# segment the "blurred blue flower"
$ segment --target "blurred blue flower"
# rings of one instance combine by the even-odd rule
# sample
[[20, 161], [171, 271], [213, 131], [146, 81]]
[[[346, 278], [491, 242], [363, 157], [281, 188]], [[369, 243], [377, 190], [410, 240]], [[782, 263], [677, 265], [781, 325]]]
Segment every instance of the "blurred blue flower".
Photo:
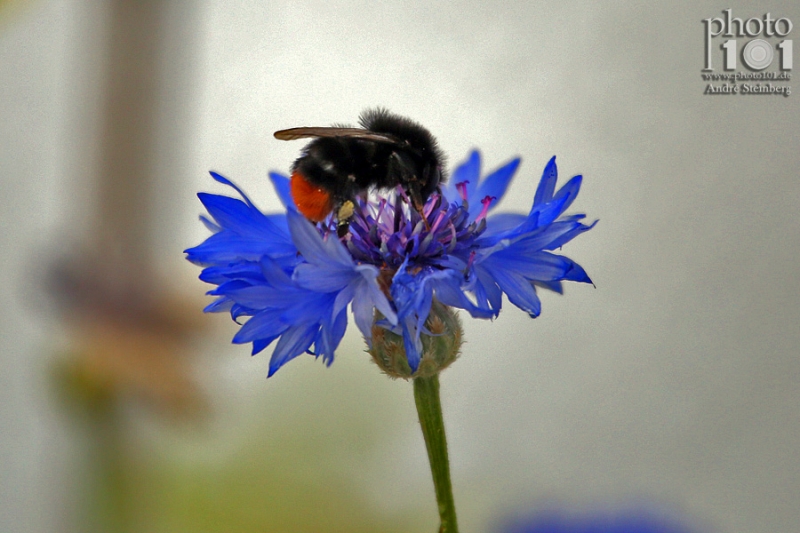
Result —
[[500, 533], [690, 533], [696, 531], [665, 514], [645, 511], [622, 511], [602, 513], [585, 513], [578, 515], [574, 515], [560, 511], [551, 511], [541, 513], [525, 518], [514, 521], [499, 529]]
[[529, 214], [489, 214], [503, 197], [520, 162], [517, 158], [481, 179], [479, 154], [476, 150], [453, 173], [449, 183], [428, 199], [421, 214], [414, 209], [401, 187], [385, 195], [372, 194], [369, 199], [358, 198], [348, 234], [338, 239], [334, 219], [314, 225], [297, 212], [289, 192], [289, 178], [276, 173], [269, 175], [287, 213], [268, 215], [262, 213], [240, 189], [221, 175], [211, 172], [212, 178], [235, 189], [243, 199], [203, 193], [198, 195], [213, 220], [200, 217], [213, 234], [198, 246], [186, 250], [187, 260], [205, 267], [199, 278], [218, 287], [208, 292], [218, 298], [204, 309], [208, 312], [229, 311], [234, 319], [250, 317], [233, 339], [233, 343], [253, 343], [253, 355], [278, 340], [270, 362], [270, 376], [286, 362], [305, 352], [321, 357], [329, 365], [347, 326], [347, 306], [351, 307], [356, 324], [369, 344], [376, 308], [383, 317], [378, 324], [402, 335], [409, 365], [415, 371], [421, 358], [421, 337], [434, 297], [445, 305], [463, 309], [476, 318], [494, 318], [500, 313], [504, 292], [509, 301], [536, 318], [542, 309], [535, 287], [562, 292], [562, 280], [592, 283], [585, 271], [575, 262], [552, 251], [594, 226], [581, 223], [585, 215], [561, 216], [578, 194], [582, 176], [575, 176], [556, 192], [557, 170], [554, 156], [546, 165]]

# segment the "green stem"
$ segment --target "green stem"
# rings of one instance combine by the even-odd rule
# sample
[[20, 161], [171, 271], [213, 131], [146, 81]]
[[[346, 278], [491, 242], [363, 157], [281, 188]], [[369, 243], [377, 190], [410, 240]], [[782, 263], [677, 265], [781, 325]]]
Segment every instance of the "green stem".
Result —
[[458, 533], [455, 507], [450, 478], [448, 453], [441, 406], [439, 395], [439, 385], [438, 374], [431, 377], [418, 377], [414, 379], [414, 391], [416, 404], [422, 431], [428, 453], [441, 522], [439, 533]]

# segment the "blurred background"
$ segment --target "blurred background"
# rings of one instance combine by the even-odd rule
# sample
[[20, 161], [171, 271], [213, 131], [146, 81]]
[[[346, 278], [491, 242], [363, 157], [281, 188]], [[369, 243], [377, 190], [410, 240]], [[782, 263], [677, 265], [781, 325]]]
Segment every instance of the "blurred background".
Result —
[[[458, 516], [464, 533], [500, 530], [519, 518], [552, 512], [565, 516], [651, 513], [703, 532], [791, 531], [800, 523], [800, 353], [800, 175], [800, 85], [792, 95], [704, 95], [704, 19], [721, 16], [800, 19], [798, 2], [589, 3], [237, 1], [21, 0], [0, 2], [0, 402], [0, 532], [433, 531], [439, 522], [410, 384], [390, 381], [376, 369], [352, 326], [331, 369], [310, 357], [294, 361], [266, 381], [269, 350], [252, 359], [247, 347], [229, 345], [236, 326], [224, 315], [202, 316], [204, 286], [180, 252], [206, 238], [196, 191], [230, 192], [207, 176], [214, 169], [240, 184], [264, 211], [280, 209], [266, 172], [288, 170], [302, 144], [274, 141], [273, 131], [294, 126], [355, 122], [363, 108], [380, 105], [420, 121], [434, 133], [453, 165], [480, 147], [487, 171], [520, 154], [524, 161], [502, 209], [526, 211], [545, 163], [556, 153], [562, 180], [583, 173], [584, 187], [572, 209], [601, 222], [563, 251], [586, 268], [597, 287], [570, 285], [563, 296], [543, 294], [543, 315], [535, 320], [509, 305], [495, 322], [467, 321], [463, 358], [441, 377]], [[722, 72], [721, 37], [712, 42], [716, 72]]]

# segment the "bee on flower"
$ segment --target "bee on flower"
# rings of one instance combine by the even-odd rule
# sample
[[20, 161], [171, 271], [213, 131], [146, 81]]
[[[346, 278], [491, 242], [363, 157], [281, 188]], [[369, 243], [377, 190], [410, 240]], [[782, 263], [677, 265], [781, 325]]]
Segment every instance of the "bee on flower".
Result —
[[[290, 178], [274, 172], [269, 176], [287, 212], [265, 215], [240, 188], [213, 171], [212, 178], [234, 189], [241, 198], [202, 193], [198, 196], [212, 218], [200, 217], [213, 234], [200, 245], [186, 250], [188, 260], [204, 267], [199, 279], [217, 286], [207, 294], [217, 297], [204, 311], [229, 313], [237, 322], [249, 316], [233, 339], [236, 344], [252, 343], [253, 355], [276, 343], [269, 365], [270, 377], [289, 360], [308, 352], [330, 365], [348, 324], [348, 308], [377, 361], [394, 357], [389, 374], [412, 378], [425, 364], [424, 344], [444, 335], [461, 335], [457, 320], [449, 318], [453, 308], [465, 310], [473, 318], [492, 319], [500, 314], [504, 293], [508, 301], [535, 318], [542, 312], [537, 288], [562, 293], [562, 281], [592, 282], [581, 265], [554, 251], [595, 225], [583, 223], [584, 214], [563, 215], [579, 193], [582, 177], [576, 175], [556, 191], [557, 171], [555, 156], [546, 165], [528, 214], [492, 213], [506, 192], [520, 162], [517, 157], [482, 178], [480, 152], [474, 151], [452, 173], [448, 182], [438, 187], [422, 202], [418, 193], [413, 197], [401, 183], [387, 191], [375, 191], [346, 198], [353, 203], [345, 232], [334, 208], [322, 221], [312, 222], [297, 209]], [[374, 346], [376, 337], [393, 345]], [[444, 332], [431, 331], [440, 324]]]

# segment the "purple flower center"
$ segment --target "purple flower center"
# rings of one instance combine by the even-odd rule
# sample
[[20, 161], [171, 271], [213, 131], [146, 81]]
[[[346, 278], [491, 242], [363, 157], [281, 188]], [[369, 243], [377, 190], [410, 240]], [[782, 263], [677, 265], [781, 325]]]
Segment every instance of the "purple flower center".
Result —
[[486, 228], [484, 217], [471, 221], [465, 203], [450, 203], [439, 193], [433, 194], [424, 205], [422, 215], [411, 206], [402, 189], [398, 187], [394, 194], [372, 200], [359, 199], [350, 226], [350, 233], [344, 237], [344, 241], [353, 258], [359, 262], [372, 264], [384, 270], [396, 271], [406, 259], [409, 268], [440, 267], [439, 261], [445, 256], [454, 256], [468, 259], [474, 249], [473, 242]]

